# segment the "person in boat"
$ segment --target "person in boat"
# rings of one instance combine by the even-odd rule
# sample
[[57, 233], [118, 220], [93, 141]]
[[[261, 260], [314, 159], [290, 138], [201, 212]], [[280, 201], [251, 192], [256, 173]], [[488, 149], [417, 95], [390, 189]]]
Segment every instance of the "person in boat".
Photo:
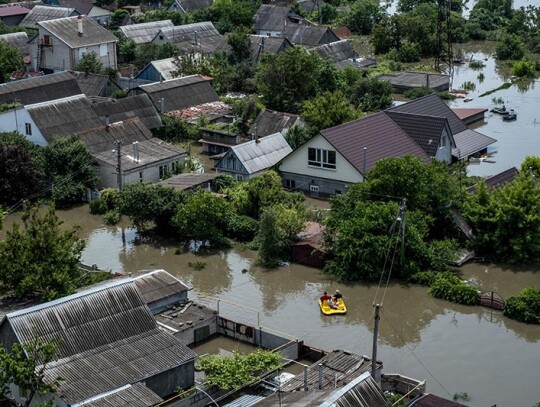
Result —
[[323, 304], [326, 301], [330, 300], [332, 297], [325, 291], [321, 297], [320, 296], [320, 300]]
[[342, 300], [343, 296], [337, 288], [334, 293], [333, 298], [336, 303], [340, 297]]
[[335, 301], [331, 296], [328, 300], [328, 305], [333, 309], [339, 309], [339, 305], [338, 305], [337, 301]]

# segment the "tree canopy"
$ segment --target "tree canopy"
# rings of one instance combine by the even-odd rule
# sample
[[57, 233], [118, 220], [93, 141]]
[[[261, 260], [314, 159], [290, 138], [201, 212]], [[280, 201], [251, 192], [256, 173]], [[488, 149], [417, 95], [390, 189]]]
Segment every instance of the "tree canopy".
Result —
[[7, 81], [12, 73], [23, 68], [23, 57], [20, 51], [16, 48], [12, 46], [4, 41], [0, 41], [0, 83], [3, 83]]
[[91, 52], [83, 55], [81, 59], [80, 59], [75, 67], [75, 70], [87, 73], [94, 73], [98, 74], [102, 73], [104, 68], [103, 64], [95, 52]]
[[77, 237], [77, 228], [63, 230], [62, 223], [51, 208], [44, 213], [40, 213], [37, 208], [32, 208], [22, 217], [28, 226], [22, 227], [16, 222], [10, 231], [6, 231], [6, 238], [0, 242], [0, 280], [4, 287], [22, 296], [31, 295], [37, 295], [43, 300], [51, 300], [74, 292], [77, 287], [81, 275], [78, 265], [81, 254], [85, 246], [85, 242]]

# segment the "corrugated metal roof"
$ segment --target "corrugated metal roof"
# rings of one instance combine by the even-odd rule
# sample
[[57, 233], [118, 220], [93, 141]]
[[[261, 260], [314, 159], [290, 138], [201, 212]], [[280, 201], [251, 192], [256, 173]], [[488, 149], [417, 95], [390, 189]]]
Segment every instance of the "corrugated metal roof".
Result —
[[193, 75], [185, 77], [173, 79], [140, 86], [133, 91], [137, 93], [143, 92], [147, 94], [158, 108], [160, 108], [162, 97], [164, 100], [164, 112], [185, 109], [189, 107], [211, 102], [219, 101], [219, 97], [211, 85], [210, 78], [199, 75]]
[[133, 41], [138, 44], [151, 42], [160, 30], [167, 27], [173, 27], [174, 25], [170, 19], [145, 23], [136, 24], [121, 26], [120, 25], [119, 29], [125, 36]]
[[39, 5], [37, 5], [31, 9], [31, 11], [24, 18], [19, 25], [26, 28], [38, 29], [38, 22], [43, 22], [49, 20], [57, 19], [72, 16], [78, 14], [74, 8], [59, 7]]
[[278, 37], [270, 37], [263, 35], [250, 35], [251, 50], [251, 54], [252, 58], [259, 60], [263, 53], [271, 53], [276, 54], [285, 50], [293, 46], [290, 41], [286, 38]]
[[82, 94], [80, 87], [74, 77], [68, 71], [54, 74], [38, 76], [26, 79], [0, 84], [0, 103], [10, 103], [15, 101], [24, 105], [28, 105]]
[[453, 135], [456, 146], [452, 150], [452, 155], [458, 159], [466, 158], [486, 148], [497, 141], [497, 140], [467, 128], [465, 130]]
[[354, 379], [352, 382], [348, 383], [342, 388], [335, 390], [319, 407], [348, 407], [352, 406], [359, 407], [391, 407], [380, 387], [377, 383], [371, 376], [369, 372], [365, 372], [360, 376]]
[[171, 177], [160, 182], [160, 184], [164, 186], [171, 187], [181, 190], [185, 190], [205, 185], [210, 181], [215, 178], [221, 175], [217, 173], [187, 173], [175, 175]]
[[478, 114], [487, 112], [489, 110], [486, 108], [452, 108], [451, 110], [462, 120], [466, 120]]
[[[368, 171], [375, 166], [379, 159], [395, 157], [414, 156], [419, 158], [427, 164], [431, 161], [430, 157], [383, 111], [370, 116], [320, 131], [321, 135], [362, 174], [364, 168]], [[366, 148], [366, 161], [364, 164], [364, 148]]]
[[265, 398], [264, 396], [248, 394], [246, 394], [236, 399], [229, 403], [223, 405], [222, 407], [250, 407], [255, 405]]
[[55, 136], [63, 136], [80, 132], [85, 130], [99, 127], [103, 124], [92, 108], [90, 103], [86, 96], [82, 94], [61, 99], [58, 99], [26, 106], [26, 109], [48, 143], [52, 142]]
[[91, 154], [103, 152], [109, 152], [116, 147], [114, 143], [121, 142], [122, 146], [128, 146], [136, 141], [141, 142], [152, 138], [152, 134], [137, 117], [125, 120], [121, 122], [114, 122], [108, 126], [103, 126], [96, 128], [83, 131], [76, 134], [86, 147]]
[[[179, 161], [186, 156], [185, 150], [170, 144], [157, 138], [150, 139], [138, 142], [139, 160], [134, 159], [134, 150], [127, 145], [123, 150], [121, 160], [122, 171], [129, 171], [165, 160], [169, 161], [174, 159]], [[117, 157], [108, 151], [104, 151], [92, 155], [97, 159], [106, 163], [116, 166], [117, 162]]]
[[72, 405], [72, 407], [148, 407], [159, 403], [164, 400], [156, 394], [142, 383], [137, 383], [133, 385], [127, 385], [117, 390], [100, 397], [95, 398], [88, 402]]
[[228, 159], [229, 154], [234, 154], [243, 165], [248, 174], [254, 174], [270, 168], [275, 165], [293, 151], [281, 133], [276, 133], [256, 140], [249, 141], [245, 143], [231, 147], [230, 151], [216, 164], [216, 168], [223, 168], [219, 165]]
[[259, 31], [281, 31], [284, 27], [288, 17], [293, 16], [299, 19], [301, 18], [292, 11], [291, 7], [285, 6], [279, 6], [267, 4], [262, 4], [259, 8], [254, 16], [255, 22], [254, 30]]
[[138, 78], [142, 72], [149, 68], [151, 66], [158, 72], [159, 72], [164, 80], [172, 79], [174, 71], [178, 70], [178, 66], [173, 63], [175, 59], [174, 57], [159, 60], [151, 61], [146, 67], [141, 70], [137, 76]]
[[259, 114], [250, 128], [248, 134], [262, 137], [270, 135], [278, 132], [282, 132], [284, 129], [288, 129], [294, 125], [301, 123], [300, 116], [294, 114], [275, 111], [268, 109], [263, 109]]
[[144, 302], [147, 304], [169, 297], [178, 293], [187, 291], [189, 288], [180, 280], [164, 270], [157, 270], [135, 278], [134, 281], [139, 292]]
[[[42, 27], [70, 47], [75, 49], [92, 45], [103, 44], [107, 43], [118, 42], [118, 38], [94, 20], [85, 16], [77, 16], [73, 17], [62, 18], [46, 21], [39, 21], [38, 25]], [[79, 35], [78, 27], [80, 18], [82, 20], [83, 34]]]
[[207, 21], [205, 22], [200, 22], [178, 26], [164, 27], [156, 35], [153, 39], [159, 38], [160, 35], [164, 36], [169, 42], [175, 43], [189, 41], [194, 41], [196, 32], [197, 41], [207, 38], [216, 37], [222, 38], [222, 36], [212, 23], [213, 22]]
[[209, 8], [213, 5], [213, 0], [176, 0], [169, 8], [169, 10], [177, 10], [174, 6], [177, 2], [180, 6], [180, 8], [186, 12], [192, 12], [199, 9]]
[[109, 98], [92, 98], [91, 102], [94, 110], [99, 117], [103, 120], [108, 114], [110, 123], [121, 121], [135, 117], [139, 117], [142, 123], [149, 129], [154, 129], [162, 126], [162, 122], [156, 107], [150, 98], [144, 93], [139, 95], [133, 95], [119, 99]]
[[448, 125], [447, 119], [443, 117], [435, 117], [416, 114], [412, 114], [387, 110], [386, 112], [389, 117], [393, 120], [431, 157], [435, 157], [439, 146], [440, 141], [444, 128]]
[[156, 321], [143, 301], [133, 280], [122, 280], [113, 282], [49, 302], [8, 314], [5, 318], [11, 326], [19, 342], [24, 344], [35, 339], [42, 341], [54, 341], [58, 344], [59, 358], [46, 367], [45, 381], [51, 381], [59, 377], [64, 378], [56, 393], [70, 404], [110, 391], [127, 384], [134, 383], [193, 360], [195, 353], [172, 336], [158, 329]]

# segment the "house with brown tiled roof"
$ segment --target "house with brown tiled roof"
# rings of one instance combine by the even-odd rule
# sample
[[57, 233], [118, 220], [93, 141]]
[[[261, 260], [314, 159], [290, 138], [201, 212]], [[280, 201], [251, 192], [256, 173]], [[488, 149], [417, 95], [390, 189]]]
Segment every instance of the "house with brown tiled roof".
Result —
[[401, 127], [384, 112], [380, 112], [370, 116], [343, 124], [335, 127], [323, 130], [318, 134], [285, 158], [279, 168], [282, 175], [283, 183], [286, 188], [307, 192], [316, 196], [320, 195], [327, 196], [343, 193], [349, 185], [364, 181], [366, 173], [375, 166], [380, 159], [394, 157], [415, 156], [427, 164], [432, 160], [428, 155]]

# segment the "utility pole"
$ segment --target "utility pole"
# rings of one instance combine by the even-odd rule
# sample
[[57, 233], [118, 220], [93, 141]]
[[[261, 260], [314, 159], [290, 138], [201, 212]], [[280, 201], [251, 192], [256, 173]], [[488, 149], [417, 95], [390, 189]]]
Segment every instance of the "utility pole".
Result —
[[117, 173], [117, 179], [118, 189], [121, 190], [122, 188], [122, 178], [121, 159], [121, 141], [117, 141], [116, 143], [117, 147], [116, 149], [117, 157], [117, 169], [116, 167]]
[[380, 317], [380, 312], [381, 304], [372, 304], [375, 308], [374, 325], [373, 344], [371, 364], [372, 364], [371, 369], [371, 376], [375, 381], [379, 382], [377, 375], [377, 367], [376, 363], [377, 359], [377, 347], [378, 333]]

